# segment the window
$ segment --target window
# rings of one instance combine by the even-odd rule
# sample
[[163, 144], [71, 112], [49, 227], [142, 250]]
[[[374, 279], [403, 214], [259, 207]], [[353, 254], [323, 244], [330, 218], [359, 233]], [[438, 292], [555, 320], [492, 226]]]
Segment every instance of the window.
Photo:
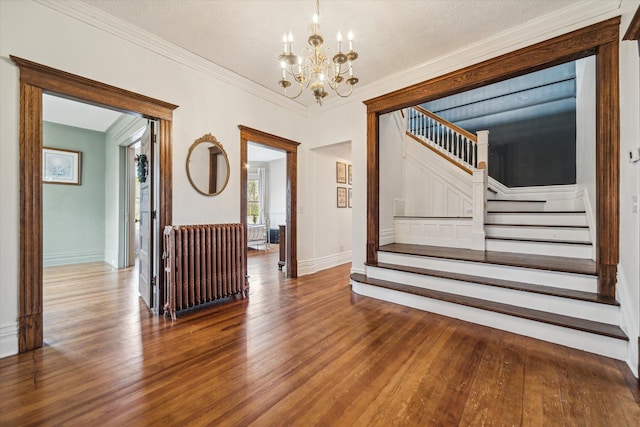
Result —
[[248, 179], [247, 196], [247, 224], [257, 224], [260, 219], [260, 193], [259, 188], [260, 188], [258, 179]]

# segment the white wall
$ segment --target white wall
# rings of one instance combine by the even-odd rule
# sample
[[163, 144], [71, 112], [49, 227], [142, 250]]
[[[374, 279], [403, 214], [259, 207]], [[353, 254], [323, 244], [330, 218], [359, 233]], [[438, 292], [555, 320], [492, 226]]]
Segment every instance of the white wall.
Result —
[[306, 177], [312, 177], [311, 193], [307, 192], [308, 200], [307, 206], [311, 211], [315, 219], [312, 228], [313, 254], [301, 260], [299, 267], [305, 274], [311, 273], [322, 269], [327, 265], [337, 265], [351, 261], [352, 239], [352, 208], [337, 208], [337, 187], [348, 189], [353, 187], [349, 184], [337, 183], [336, 178], [336, 163], [340, 162], [347, 165], [351, 164], [351, 142], [344, 142], [315, 148], [308, 152], [308, 164], [311, 168], [306, 169]]
[[403, 206], [404, 187], [403, 176], [404, 166], [403, 162], [404, 152], [404, 141], [405, 129], [399, 125], [398, 119], [399, 112], [385, 114], [380, 116], [379, 123], [380, 177], [380, 220], [380, 243], [385, 244], [395, 242], [394, 225], [394, 214], [404, 214], [404, 209], [396, 213], [395, 205]]
[[106, 139], [105, 156], [106, 160], [105, 181], [105, 262], [115, 267], [124, 267], [126, 263], [124, 251], [124, 224], [127, 213], [125, 211], [126, 205], [124, 197], [126, 183], [125, 176], [122, 169], [127, 160], [121, 148], [127, 146], [139, 139], [147, 124], [147, 120], [133, 115], [126, 114], [121, 116], [106, 132]]
[[578, 192], [582, 191], [584, 195], [584, 201], [592, 237], [596, 237], [595, 222], [595, 213], [593, 209], [596, 205], [596, 119], [596, 95], [595, 91], [596, 77], [595, 56], [590, 56], [576, 61], [576, 188]]
[[[629, 353], [627, 361], [630, 366], [635, 367], [634, 372], [638, 377], [638, 339], [640, 327], [640, 215], [637, 208], [633, 209], [633, 197], [640, 197], [640, 162], [630, 163], [627, 159], [627, 150], [640, 148], [640, 60], [637, 41], [622, 41], [620, 48], [620, 103], [621, 107], [620, 160], [620, 260], [618, 272], [617, 298], [621, 302], [623, 317], [623, 327], [630, 340]], [[622, 10], [621, 37], [625, 33], [633, 15], [640, 4], [638, 1], [624, 1]]]
[[286, 158], [284, 158], [268, 162], [269, 174], [268, 178], [269, 184], [269, 206], [268, 211], [270, 219], [270, 225], [271, 229], [277, 229], [279, 225], [283, 225], [286, 224]]

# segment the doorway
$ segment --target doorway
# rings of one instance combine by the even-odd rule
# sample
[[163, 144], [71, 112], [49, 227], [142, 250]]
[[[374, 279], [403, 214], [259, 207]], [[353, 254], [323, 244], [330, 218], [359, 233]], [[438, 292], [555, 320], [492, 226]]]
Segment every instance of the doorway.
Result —
[[[257, 144], [249, 141], [247, 155], [248, 159], [247, 166], [248, 187], [247, 198], [247, 215], [248, 273], [250, 277], [260, 276], [260, 270], [267, 268], [281, 268], [285, 264], [284, 256], [280, 259], [280, 248], [285, 249], [284, 237], [287, 228], [286, 213], [286, 152]], [[267, 259], [273, 259], [271, 265], [267, 264]], [[251, 268], [259, 265], [261, 268], [257, 270]], [[283, 246], [279, 240], [283, 240]]]
[[[284, 246], [285, 263], [284, 267], [286, 276], [293, 278], [297, 277], [297, 214], [296, 210], [297, 204], [297, 148], [300, 143], [240, 125], [241, 149], [241, 199], [240, 214], [242, 223], [246, 228], [248, 224], [247, 194], [248, 186], [248, 146], [250, 142], [286, 153], [286, 202], [285, 219], [287, 227], [285, 241], [278, 243]], [[245, 246], [245, 263], [248, 250]]]
[[[42, 171], [41, 167], [42, 145], [42, 93], [53, 93], [63, 97], [68, 97], [126, 112], [132, 112], [158, 122], [157, 140], [159, 177], [158, 188], [158, 226], [162, 228], [171, 223], [172, 206], [171, 201], [172, 188], [171, 184], [172, 158], [171, 129], [173, 111], [177, 106], [26, 60], [10, 55], [11, 60], [20, 68], [20, 206], [21, 213], [19, 255], [19, 330], [18, 334], [19, 352], [24, 352], [41, 347], [43, 343], [43, 317], [42, 302], [43, 298], [42, 199]], [[159, 275], [157, 282], [158, 296], [162, 300], [163, 277]], [[157, 262], [161, 262], [161, 254], [154, 254]]]

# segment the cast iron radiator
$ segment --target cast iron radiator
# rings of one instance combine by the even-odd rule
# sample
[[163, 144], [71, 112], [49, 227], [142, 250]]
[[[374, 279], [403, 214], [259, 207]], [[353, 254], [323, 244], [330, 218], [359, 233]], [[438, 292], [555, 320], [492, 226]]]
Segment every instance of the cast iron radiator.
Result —
[[207, 225], [166, 226], [164, 232], [165, 303], [165, 311], [175, 320], [177, 311], [230, 296], [238, 296], [247, 297], [248, 285], [245, 258], [246, 238], [245, 229], [242, 224], [211, 224]]

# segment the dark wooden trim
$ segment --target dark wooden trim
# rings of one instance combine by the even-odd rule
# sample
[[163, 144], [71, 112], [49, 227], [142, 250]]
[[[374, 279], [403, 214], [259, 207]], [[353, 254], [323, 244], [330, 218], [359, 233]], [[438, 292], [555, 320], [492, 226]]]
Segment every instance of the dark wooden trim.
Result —
[[367, 230], [366, 263], [377, 263], [377, 252], [379, 245], [379, 142], [379, 117], [377, 113], [368, 111], [367, 116]]
[[459, 168], [463, 171], [471, 175], [473, 174], [473, 171], [465, 166], [454, 160], [432, 146], [411, 133], [407, 131], [406, 135], [410, 137], [420, 144], [426, 148], [430, 150], [435, 154], [441, 157], [455, 166]]
[[377, 257], [374, 253], [378, 247], [379, 222], [378, 165], [378, 119], [379, 115], [528, 73], [569, 61], [596, 54], [597, 61], [597, 149], [596, 171], [598, 187], [596, 198], [596, 221], [598, 225], [597, 252], [598, 273], [602, 276], [599, 280], [599, 292], [606, 297], [614, 295], [619, 246], [619, 99], [618, 48], [620, 17], [616, 17], [494, 58], [367, 101], [368, 121], [367, 154], [373, 158], [368, 158], [367, 249], [367, 262], [373, 262]]
[[19, 300], [18, 337], [19, 351], [24, 352], [41, 346], [43, 341], [42, 260], [42, 159], [42, 90], [21, 81], [20, 86], [20, 196], [19, 285]]
[[[288, 276], [293, 278], [297, 277], [297, 214], [296, 210], [297, 204], [297, 148], [300, 143], [239, 124], [241, 145], [240, 149], [241, 191], [240, 204], [240, 221], [246, 228], [247, 224], [247, 188], [248, 182], [247, 173], [248, 151], [247, 146], [249, 141], [275, 149], [286, 152], [286, 186], [287, 198], [286, 215], [287, 229], [285, 242], [287, 258], [286, 263]], [[245, 249], [245, 264], [247, 259], [246, 248]]]
[[620, 140], [619, 131], [620, 122], [619, 105], [619, 43], [617, 39], [598, 47], [596, 59], [596, 182], [596, 226], [597, 230], [596, 255], [599, 276], [598, 285], [598, 290], [601, 294], [611, 297], [615, 297], [615, 288], [617, 280], [617, 265], [619, 261], [619, 179]]
[[53, 92], [68, 97], [77, 98], [89, 103], [119, 109], [125, 112], [137, 112], [149, 118], [172, 120], [172, 112], [179, 106], [99, 82], [10, 55], [11, 60], [20, 68], [20, 78], [24, 83], [41, 88], [45, 91]]
[[365, 101], [369, 111], [383, 114], [453, 94], [483, 86], [559, 64], [595, 54], [597, 46], [618, 40], [620, 16], [538, 43], [426, 81]]
[[[159, 196], [158, 207], [160, 214], [158, 219], [160, 234], [167, 225], [172, 225], [172, 185], [173, 181], [172, 176], [172, 121], [165, 119], [158, 119], [158, 140], [160, 144], [157, 151], [157, 161], [159, 161], [160, 174], [159, 181]], [[159, 314], [164, 314], [164, 275], [161, 267], [164, 263], [163, 256], [163, 251], [159, 249], [156, 260], [159, 273], [157, 279], [158, 306], [157, 309]]]
[[640, 5], [636, 11], [622, 40], [633, 40], [640, 41]]
[[[18, 333], [19, 351], [23, 352], [41, 347], [43, 343], [42, 284], [42, 197], [41, 162], [42, 138], [42, 93], [48, 92], [94, 104], [137, 113], [151, 119], [159, 119], [160, 183], [159, 220], [161, 226], [171, 223], [172, 211], [172, 193], [171, 164], [172, 148], [171, 131], [173, 111], [177, 106], [49, 67], [10, 55], [11, 60], [20, 68], [20, 214], [19, 283], [19, 329]], [[159, 291], [163, 286], [163, 274], [156, 279]]]

